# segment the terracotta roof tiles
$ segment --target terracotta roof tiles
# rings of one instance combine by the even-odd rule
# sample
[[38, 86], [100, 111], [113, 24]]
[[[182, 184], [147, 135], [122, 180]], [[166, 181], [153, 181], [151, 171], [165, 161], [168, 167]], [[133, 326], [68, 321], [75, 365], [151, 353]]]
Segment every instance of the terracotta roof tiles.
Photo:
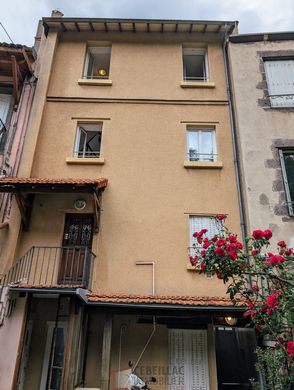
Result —
[[148, 304], [173, 305], [196, 306], [230, 307], [237, 306], [243, 306], [240, 304], [234, 305], [230, 299], [225, 297], [218, 297], [196, 296], [184, 296], [162, 295], [154, 295], [120, 294], [102, 294], [90, 293], [88, 297], [89, 302], [111, 303], [134, 304]]

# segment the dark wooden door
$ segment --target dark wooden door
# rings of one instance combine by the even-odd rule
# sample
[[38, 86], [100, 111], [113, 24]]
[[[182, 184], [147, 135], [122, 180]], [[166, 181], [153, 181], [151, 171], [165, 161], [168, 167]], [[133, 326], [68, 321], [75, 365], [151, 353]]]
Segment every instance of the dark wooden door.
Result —
[[250, 390], [252, 387], [250, 383], [250, 378], [257, 379], [257, 374], [255, 369], [256, 357], [255, 353], [256, 345], [256, 336], [253, 329], [245, 328], [236, 328], [220, 327], [216, 329], [216, 356], [217, 366], [218, 390]]
[[87, 248], [91, 250], [93, 234], [93, 214], [67, 214], [66, 217], [64, 232], [62, 246], [61, 258], [58, 281], [59, 284], [81, 284], [85, 277], [84, 273], [86, 268], [85, 263], [87, 260]]

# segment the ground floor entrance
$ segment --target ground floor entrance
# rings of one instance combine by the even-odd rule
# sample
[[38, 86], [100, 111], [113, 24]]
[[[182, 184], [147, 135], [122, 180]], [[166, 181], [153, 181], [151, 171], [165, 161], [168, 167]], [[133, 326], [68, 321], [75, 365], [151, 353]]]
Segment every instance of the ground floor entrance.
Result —
[[256, 343], [254, 331], [244, 327], [244, 320], [240, 317], [235, 327], [230, 327], [225, 324], [224, 313], [199, 311], [151, 309], [87, 305], [75, 296], [45, 294], [33, 295], [30, 302], [21, 360], [18, 371], [17, 390], [73, 390], [77, 388], [86, 388], [106, 390], [117, 390], [130, 389], [130, 375], [138, 377], [154, 390], [210, 390], [245, 389], [250, 388], [249, 378], [256, 378], [254, 354]]

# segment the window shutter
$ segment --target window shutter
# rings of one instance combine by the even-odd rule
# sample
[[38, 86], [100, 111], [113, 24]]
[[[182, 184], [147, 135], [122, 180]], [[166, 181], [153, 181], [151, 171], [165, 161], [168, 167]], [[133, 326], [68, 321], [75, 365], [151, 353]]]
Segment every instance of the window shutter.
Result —
[[294, 60], [277, 60], [275, 61], [266, 61], [264, 62], [269, 93], [271, 101], [271, 105], [274, 107], [294, 107]]
[[196, 231], [200, 231], [201, 229], [205, 228], [209, 231], [205, 234], [208, 238], [212, 237], [216, 234], [219, 234], [219, 230], [216, 221], [213, 217], [199, 216], [190, 216], [190, 246], [194, 245], [192, 244], [197, 244], [197, 240], [193, 237], [193, 233]]

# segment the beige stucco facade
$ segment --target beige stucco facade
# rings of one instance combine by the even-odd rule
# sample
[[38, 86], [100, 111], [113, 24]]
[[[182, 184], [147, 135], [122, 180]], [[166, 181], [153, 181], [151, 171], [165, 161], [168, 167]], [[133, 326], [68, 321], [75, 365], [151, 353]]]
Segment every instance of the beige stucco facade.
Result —
[[266, 37], [260, 42], [230, 43], [229, 48], [233, 87], [234, 101], [236, 114], [244, 199], [246, 203], [247, 222], [249, 234], [253, 229], [272, 229], [275, 242], [285, 240], [290, 247], [294, 245], [294, 229], [293, 218], [289, 214], [285, 192], [285, 185], [282, 175], [281, 162], [279, 156], [279, 150], [291, 149], [294, 145], [293, 138], [293, 121], [294, 115], [293, 108], [283, 108], [271, 107], [268, 97], [268, 88], [265, 73], [264, 62], [268, 58], [277, 59], [289, 58], [294, 52], [294, 45], [293, 40], [281, 40], [267, 41]]
[[[189, 215], [214, 215], [218, 213], [228, 214], [228, 225], [234, 231], [239, 231], [239, 215], [235, 184], [229, 116], [226, 93], [221, 41], [208, 44], [210, 79], [215, 82], [215, 88], [181, 88], [182, 74], [182, 44], [188, 39], [194, 44], [199, 43], [199, 37], [182, 36], [171, 39], [159, 36], [139, 37], [128, 34], [121, 36], [107, 34], [108, 39], [112, 42], [110, 77], [113, 82], [112, 86], [79, 85], [78, 80], [82, 75], [86, 46], [91, 36], [60, 37], [54, 52], [45, 104], [36, 98], [30, 130], [27, 136], [20, 175], [24, 177], [57, 178], [93, 178], [106, 177], [110, 182], [103, 195], [103, 205], [100, 234], [94, 237], [93, 251], [97, 256], [95, 267], [93, 287], [94, 291], [148, 293], [152, 291], [151, 272], [135, 265], [136, 261], [148, 260], [156, 262], [156, 292], [162, 294], [193, 294], [216, 295], [223, 294], [224, 290], [221, 281], [209, 280], [186, 269], [189, 240]], [[73, 198], [51, 195], [40, 195], [34, 203], [30, 229], [27, 233], [22, 233], [19, 242], [18, 256], [35, 243], [47, 245], [61, 245], [65, 212], [73, 212]], [[192, 169], [183, 167], [186, 157], [186, 129], [188, 124], [215, 127], [218, 159], [223, 165], [216, 168]], [[68, 164], [65, 159], [72, 156], [78, 122], [103, 122], [101, 154], [105, 161], [103, 165]], [[39, 83], [37, 94], [41, 95], [48, 86]], [[40, 127], [35, 124], [41, 115]], [[207, 44], [205, 36], [200, 43]], [[105, 40], [105, 35], [101, 34], [101, 41]]]
[[[230, 120], [223, 55], [223, 33], [191, 33], [104, 32], [63, 31], [53, 27], [42, 36], [36, 72], [39, 77], [23, 152], [19, 176], [23, 178], [53, 179], [89, 179], [108, 178], [108, 184], [102, 194], [99, 232], [94, 234], [91, 249], [96, 256], [91, 273], [90, 291], [99, 294], [149, 294], [174, 296], [225, 297], [225, 287], [222, 280], [199, 273], [189, 266], [187, 249], [190, 245], [189, 216], [215, 217], [219, 213], [227, 214], [227, 227], [240, 236], [240, 214], [237, 194]], [[75, 382], [74, 364], [80, 364], [82, 343], [87, 345], [84, 359], [83, 386], [106, 390], [112, 388], [114, 372], [127, 368], [129, 360], [137, 360], [152, 330], [152, 318], [161, 318], [148, 348], [137, 367], [143, 377], [146, 367], [162, 368], [161, 381], [152, 387], [159, 390], [168, 389], [166, 375], [169, 365], [169, 330], [173, 328], [203, 329], [207, 337], [207, 389], [216, 390], [217, 382], [214, 331], [215, 318], [224, 328], [226, 309], [219, 314], [215, 311], [198, 317], [197, 313], [175, 313], [156, 308], [157, 314], [128, 308], [113, 310], [109, 308], [84, 307], [79, 299], [71, 298], [70, 313], [66, 319], [66, 340], [64, 364], [63, 389], [72, 390]], [[70, 214], [94, 214], [92, 194], [57, 193], [54, 188], [46, 193], [36, 193], [32, 205], [29, 228], [25, 232], [21, 227], [21, 217], [15, 201], [9, 228], [0, 234], [5, 234], [1, 261], [6, 269], [30, 250], [32, 246], [62, 247], [65, 237], [66, 216]], [[30, 297], [27, 323], [32, 325], [28, 359], [24, 368], [16, 364], [14, 384], [24, 375], [23, 389], [42, 389], [41, 385], [50, 355], [46, 356], [46, 344], [49, 339], [51, 322], [58, 321], [58, 295], [61, 289], [42, 290], [40, 278], [37, 287], [29, 278], [26, 293]], [[187, 129], [188, 125], [215, 131], [217, 161], [187, 161]], [[97, 46], [111, 44], [110, 75], [106, 83], [82, 79], [87, 46]], [[74, 157], [73, 152], [76, 140], [77, 128], [80, 123], [102, 123], [101, 156], [92, 160]], [[183, 82], [183, 47], [207, 48], [208, 81]], [[76, 199], [86, 200], [85, 208], [78, 212], [74, 206]], [[86, 341], [78, 338], [78, 329], [87, 330]], [[23, 355], [23, 340], [19, 337], [19, 344]], [[151, 264], [139, 266], [136, 262], [147, 262]], [[45, 262], [44, 271], [52, 272]], [[41, 347], [37, 350], [38, 340], [43, 340]], [[111, 325], [104, 319], [111, 315]], [[36, 270], [43, 271], [43, 263]], [[87, 300], [85, 291], [81, 299]], [[50, 294], [44, 300], [42, 294]], [[121, 333], [126, 324], [126, 333]]]

